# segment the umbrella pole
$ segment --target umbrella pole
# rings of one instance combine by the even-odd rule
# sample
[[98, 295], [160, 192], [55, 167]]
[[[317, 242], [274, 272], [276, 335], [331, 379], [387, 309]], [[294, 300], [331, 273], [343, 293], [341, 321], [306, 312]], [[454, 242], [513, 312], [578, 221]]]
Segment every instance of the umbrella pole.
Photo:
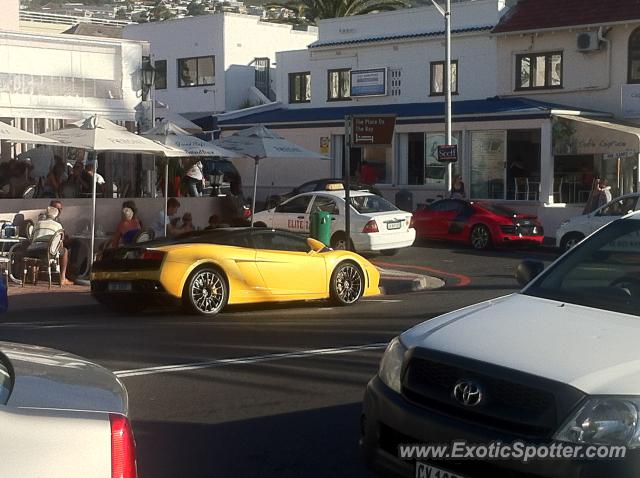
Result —
[[94, 257], [95, 237], [96, 223], [96, 196], [97, 198], [96, 189], [97, 185], [98, 163], [97, 153], [93, 151], [94, 161], [94, 173], [92, 179], [92, 212], [91, 231], [90, 248], [89, 265], [88, 270], [91, 271], [93, 261]]
[[257, 184], [258, 174], [259, 160], [258, 156], [254, 158], [255, 163], [254, 170], [254, 177], [253, 192], [251, 216], [251, 227], [253, 227], [254, 223], [255, 212], [256, 206]]
[[165, 163], [165, 172], [164, 195], [164, 236], [167, 237], [167, 229], [168, 207], [168, 192], [169, 176], [168, 178], [169, 170], [169, 159], [167, 156]]

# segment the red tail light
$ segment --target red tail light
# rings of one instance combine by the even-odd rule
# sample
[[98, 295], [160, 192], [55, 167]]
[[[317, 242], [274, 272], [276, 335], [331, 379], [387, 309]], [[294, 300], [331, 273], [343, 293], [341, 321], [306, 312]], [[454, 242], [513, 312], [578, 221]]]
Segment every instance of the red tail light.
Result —
[[243, 216], [246, 220], [247, 219], [251, 218], [251, 211], [250, 209], [245, 207], [243, 211]]
[[140, 257], [143, 260], [145, 260], [162, 261], [165, 255], [165, 252], [156, 250], [148, 250], [144, 249]]
[[364, 233], [372, 233], [379, 232], [378, 226], [375, 220], [371, 220], [367, 222], [362, 231]]
[[135, 444], [130, 424], [128, 420], [125, 416], [117, 414], [110, 414], [111, 436], [111, 467], [112, 471], [111, 478], [137, 478], [135, 451]]
[[409, 228], [415, 228], [415, 220], [413, 214], [410, 219]]

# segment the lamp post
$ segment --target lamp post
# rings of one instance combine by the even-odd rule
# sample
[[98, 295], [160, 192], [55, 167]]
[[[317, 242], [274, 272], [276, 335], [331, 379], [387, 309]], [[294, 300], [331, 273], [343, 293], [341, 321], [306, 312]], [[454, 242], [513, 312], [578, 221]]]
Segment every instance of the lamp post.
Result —
[[[446, 0], [445, 9], [440, 6], [436, 0], [430, 0], [438, 11], [445, 18], [445, 60], [444, 83], [444, 88], [446, 100], [445, 113], [445, 129], [446, 145], [452, 145], [452, 108], [451, 75], [451, 0]], [[447, 190], [450, 196], [452, 186], [452, 162], [447, 163]]]
[[155, 127], [155, 118], [154, 103], [155, 99], [152, 94], [155, 79], [156, 69], [152, 66], [150, 57], [143, 58], [143, 64], [141, 70], [141, 75], [143, 90], [143, 101], [151, 100], [151, 123], [150, 128]]

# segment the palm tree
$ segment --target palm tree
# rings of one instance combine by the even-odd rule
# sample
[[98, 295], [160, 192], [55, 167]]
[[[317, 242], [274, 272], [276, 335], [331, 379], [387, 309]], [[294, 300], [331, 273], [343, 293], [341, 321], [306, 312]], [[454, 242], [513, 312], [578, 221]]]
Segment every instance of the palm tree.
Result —
[[265, 5], [265, 8], [284, 8], [296, 14], [298, 18], [306, 23], [315, 24], [318, 20], [332, 18], [361, 15], [378, 11], [390, 11], [410, 7], [410, 4], [403, 0], [288, 0], [281, 3], [277, 2]]

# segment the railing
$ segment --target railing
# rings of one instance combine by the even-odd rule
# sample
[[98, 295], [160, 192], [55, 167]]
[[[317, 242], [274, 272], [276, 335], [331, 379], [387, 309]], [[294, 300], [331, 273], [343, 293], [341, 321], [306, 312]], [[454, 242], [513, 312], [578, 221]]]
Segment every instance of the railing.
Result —
[[74, 25], [80, 23], [85, 23], [101, 25], [119, 26], [123, 27], [134, 22], [125, 20], [116, 20], [91, 17], [85, 17], [47, 13], [22, 10], [24, 11], [20, 11], [19, 17], [21, 21], [25, 21], [43, 23], [48, 23], [70, 25]]

